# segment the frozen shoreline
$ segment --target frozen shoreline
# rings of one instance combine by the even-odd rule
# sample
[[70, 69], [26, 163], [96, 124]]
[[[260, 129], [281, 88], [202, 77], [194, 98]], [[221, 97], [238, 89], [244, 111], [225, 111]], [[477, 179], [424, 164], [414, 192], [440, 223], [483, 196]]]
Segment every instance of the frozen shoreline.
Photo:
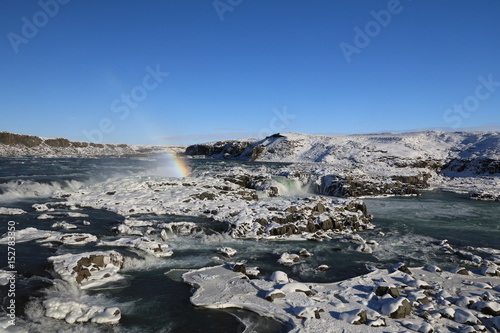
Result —
[[443, 272], [435, 266], [408, 269], [403, 264], [388, 270], [376, 270], [368, 274], [335, 283], [319, 283], [295, 282], [282, 272], [276, 272], [266, 279], [249, 279], [245, 274], [231, 270], [229, 266], [218, 266], [189, 271], [183, 275], [183, 280], [197, 289], [190, 300], [194, 305], [209, 308], [239, 308], [255, 312], [262, 316], [270, 317], [290, 327], [290, 332], [328, 332], [333, 327], [344, 332], [400, 332], [405, 329], [421, 332], [468, 332], [500, 330], [500, 290], [498, 277], [479, 275], [463, 270], [455, 272]]

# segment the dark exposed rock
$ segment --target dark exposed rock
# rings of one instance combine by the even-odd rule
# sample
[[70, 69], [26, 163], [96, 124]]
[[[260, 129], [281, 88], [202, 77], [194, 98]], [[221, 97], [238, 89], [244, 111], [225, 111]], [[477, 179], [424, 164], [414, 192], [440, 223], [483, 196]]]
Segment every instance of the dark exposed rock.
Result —
[[405, 317], [411, 313], [412, 309], [412, 307], [409, 302], [405, 299], [404, 299], [401, 304], [395, 311], [390, 314], [390, 317], [396, 319], [400, 319]]
[[11, 145], [9, 146], [15, 145], [19, 145], [29, 147], [35, 147], [39, 145], [43, 142], [41, 138], [34, 136], [17, 134], [13, 133], [4, 132], [0, 132], [0, 144]]
[[61, 138], [57, 138], [55, 139], [48, 139], [43, 142], [49, 146], [54, 147], [58, 147], [60, 148], [65, 147], [69, 147], [71, 146], [71, 142], [69, 140]]
[[241, 273], [246, 274], [246, 268], [244, 264], [240, 263], [237, 263], [233, 265], [232, 269], [234, 272], [238, 272]]
[[404, 264], [403, 263], [399, 263], [390, 267], [390, 271], [394, 272], [394, 271], [398, 270], [402, 272], [410, 275], [412, 274], [408, 267]]
[[[343, 177], [332, 175], [323, 176], [318, 191], [321, 194], [340, 197], [355, 197], [375, 195], [419, 195], [419, 189], [427, 188], [429, 185], [427, 182], [429, 175], [425, 174], [426, 175], [402, 177], [404, 176], [394, 176], [391, 180], [381, 179], [378, 182], [361, 179], [355, 179], [351, 176]], [[410, 181], [410, 183], [406, 183], [405, 181]]]
[[76, 282], [80, 284], [83, 280], [91, 276], [91, 274], [88, 268], [95, 265], [97, 268], [101, 268], [105, 267], [104, 260], [104, 255], [90, 255], [89, 257], [85, 257], [81, 258], [77, 261], [77, 266], [73, 267], [73, 271], [77, 273], [75, 278]]
[[272, 186], [271, 186], [269, 191], [268, 193], [270, 197], [275, 197], [279, 195], [279, 191], [278, 187]]
[[367, 315], [365, 311], [364, 310], [360, 310], [358, 314], [356, 315], [360, 318], [352, 323], [352, 324], [357, 325], [366, 324], [367, 320]]
[[378, 296], [382, 296], [386, 294], [390, 294], [389, 295], [394, 298], [400, 297], [400, 294], [398, 288], [394, 287], [384, 286], [378, 286], [375, 291], [375, 294]]
[[496, 303], [494, 302], [488, 302], [480, 301], [482, 302], [477, 302], [472, 305], [472, 309], [473, 308], [480, 311], [485, 314], [491, 316], [496, 317], [500, 316], [500, 310], [496, 309], [492, 309], [495, 307], [492, 305]]
[[207, 192], [203, 192], [201, 193], [193, 194], [189, 197], [195, 198], [193, 199], [206, 200], [215, 200], [216, 196], [214, 193]]
[[88, 147], [89, 145], [89, 143], [85, 142], [71, 142], [72, 146], [76, 148], [81, 148]]
[[262, 154], [265, 150], [264, 146], [260, 145], [258, 145], [252, 149], [251, 158], [250, 156], [250, 161], [255, 161], [259, 159]]
[[267, 300], [271, 302], [272, 302], [276, 299], [280, 298], [284, 298], [286, 295], [282, 291], [276, 290], [273, 292], [268, 294], [265, 298]]
[[[6, 132], [0, 132], [0, 146], [8, 147], [0, 152], [5, 155], [33, 155], [62, 154], [66, 156], [130, 156], [147, 155], [158, 152], [161, 148], [152, 146], [147, 147], [133, 148], [130, 146], [122, 144], [104, 144], [70, 141], [63, 138], [50, 138], [46, 139], [35, 136], [18, 134]], [[12, 149], [7, 148], [12, 147]]]

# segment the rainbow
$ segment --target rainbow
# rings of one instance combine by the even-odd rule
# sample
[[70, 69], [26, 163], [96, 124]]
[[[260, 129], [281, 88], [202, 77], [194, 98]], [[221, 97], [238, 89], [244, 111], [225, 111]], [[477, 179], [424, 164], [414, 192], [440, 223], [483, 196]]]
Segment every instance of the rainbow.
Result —
[[165, 147], [165, 151], [169, 166], [169, 176], [174, 177], [182, 178], [184, 177], [188, 177], [190, 172], [189, 168], [186, 162], [173, 151], [167, 147]]

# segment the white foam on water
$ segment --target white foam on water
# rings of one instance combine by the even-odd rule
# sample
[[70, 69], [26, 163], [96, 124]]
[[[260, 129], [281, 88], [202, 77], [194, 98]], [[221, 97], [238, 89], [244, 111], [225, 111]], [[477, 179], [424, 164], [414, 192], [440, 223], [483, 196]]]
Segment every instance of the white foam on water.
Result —
[[107, 295], [103, 293], [89, 295], [74, 284], [68, 283], [62, 280], [56, 279], [52, 287], [43, 290], [44, 297], [38, 298], [32, 298], [25, 306], [25, 313], [29, 321], [22, 324], [30, 331], [43, 332], [73, 332], [77, 333], [98, 332], [121, 332], [123, 328], [118, 326], [97, 324], [90, 322], [75, 324], [69, 324], [63, 319], [55, 319], [46, 316], [47, 310], [45, 302], [54, 303], [60, 302], [62, 304], [81, 304], [82, 307], [117, 308], [122, 312], [134, 307], [134, 302], [118, 303]]
[[432, 244], [437, 240], [431, 237], [399, 232], [392, 232], [386, 233], [384, 237], [372, 237], [378, 244], [377, 246], [373, 246], [373, 254], [378, 260], [387, 262], [392, 261], [401, 261], [410, 260], [430, 263], [434, 263], [434, 258], [438, 255], [442, 255], [441, 251], [435, 246]]
[[300, 180], [296, 179], [292, 179], [280, 176], [273, 176], [272, 179], [274, 181], [273, 184], [277, 186], [279, 190], [279, 194], [282, 196], [293, 196], [310, 195], [309, 186], [305, 186]]
[[142, 258], [134, 258], [126, 256], [123, 263], [122, 270], [124, 273], [132, 271], [147, 271], [160, 268], [169, 266], [170, 264], [169, 260], [155, 257], [153, 256], [147, 255]]
[[76, 180], [53, 181], [49, 182], [40, 182], [29, 180], [17, 180], [15, 181], [10, 181], [0, 185], [0, 200], [3, 201], [3, 200], [7, 201], [28, 198], [44, 197], [47, 198], [52, 196], [59, 192], [72, 192], [77, 190], [84, 186], [84, 183]]

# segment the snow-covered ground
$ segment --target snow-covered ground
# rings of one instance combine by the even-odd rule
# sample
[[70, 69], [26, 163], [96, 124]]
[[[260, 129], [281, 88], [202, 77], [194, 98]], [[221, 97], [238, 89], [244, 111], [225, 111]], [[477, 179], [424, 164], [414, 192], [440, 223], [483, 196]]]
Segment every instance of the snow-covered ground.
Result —
[[500, 132], [421, 132], [398, 134], [391, 133], [379, 134], [326, 136], [295, 133], [276, 134], [261, 140], [253, 141], [222, 141], [189, 146], [186, 151], [188, 156], [204, 156], [212, 158], [260, 161], [301, 163], [295, 176], [304, 178], [314, 174], [328, 177], [322, 193], [349, 196], [396, 194], [413, 194], [422, 188], [435, 187], [462, 192], [470, 192], [476, 199], [499, 200], [500, 192], [497, 179], [500, 175]]
[[438, 332], [494, 332], [500, 330], [500, 289], [498, 279], [485, 274], [476, 274], [464, 269], [445, 272], [435, 266], [408, 269], [403, 263], [386, 270], [376, 270], [366, 275], [335, 283], [299, 283], [294, 281], [283, 272], [277, 271], [266, 279], [249, 279], [240, 269], [236, 270], [226, 266], [218, 266], [193, 270], [183, 275], [183, 280], [197, 288], [190, 300], [194, 305], [209, 308], [240, 308], [249, 310], [264, 316], [270, 316], [288, 325], [291, 332], [408, 332], [412, 331], [425, 333]]

